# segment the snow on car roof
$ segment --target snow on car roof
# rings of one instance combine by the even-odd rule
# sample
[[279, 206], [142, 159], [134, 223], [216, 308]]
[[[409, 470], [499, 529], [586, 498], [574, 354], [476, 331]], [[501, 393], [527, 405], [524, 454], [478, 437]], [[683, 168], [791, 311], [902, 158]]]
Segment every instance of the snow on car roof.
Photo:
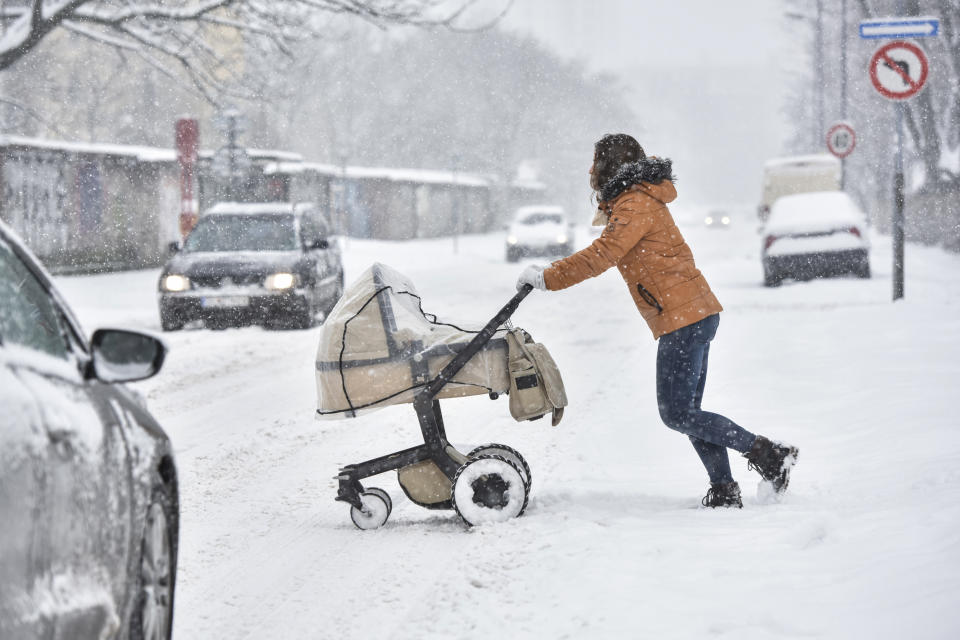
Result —
[[259, 214], [288, 214], [311, 207], [313, 203], [299, 203], [295, 204], [289, 203], [277, 202], [240, 203], [238, 202], [220, 202], [208, 209], [204, 215], [215, 214], [248, 215]]
[[563, 216], [565, 212], [563, 207], [555, 205], [529, 205], [527, 206], [519, 207], [514, 214], [517, 219], [533, 213], [558, 214]]
[[782, 196], [775, 201], [768, 220], [764, 228], [767, 232], [792, 233], [802, 233], [833, 229], [839, 227], [858, 226], [864, 224], [865, 220], [864, 214], [848, 194], [842, 191], [823, 191]]
[[808, 154], [802, 155], [779, 157], [770, 159], [764, 163], [764, 168], [787, 168], [793, 166], [800, 167], [814, 165], [835, 167], [839, 169], [841, 160], [829, 154]]

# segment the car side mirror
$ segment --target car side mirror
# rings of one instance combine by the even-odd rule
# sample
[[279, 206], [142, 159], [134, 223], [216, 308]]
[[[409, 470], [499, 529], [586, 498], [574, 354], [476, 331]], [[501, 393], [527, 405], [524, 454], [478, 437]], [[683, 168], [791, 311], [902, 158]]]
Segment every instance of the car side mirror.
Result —
[[164, 343], [156, 337], [140, 332], [121, 329], [97, 329], [91, 339], [92, 357], [92, 373], [99, 380], [110, 383], [121, 382], [129, 382], [149, 378], [159, 371], [164, 361], [167, 349]]
[[179, 241], [174, 241], [169, 243], [167, 247], [168, 255], [173, 255], [179, 252], [181, 247]]

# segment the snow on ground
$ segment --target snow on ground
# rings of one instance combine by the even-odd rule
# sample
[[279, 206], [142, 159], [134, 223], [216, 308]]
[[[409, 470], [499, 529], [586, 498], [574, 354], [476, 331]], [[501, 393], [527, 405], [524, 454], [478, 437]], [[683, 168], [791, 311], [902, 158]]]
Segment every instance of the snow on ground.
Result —
[[[728, 415], [750, 430], [799, 445], [800, 454], [789, 492], [778, 504], [756, 498], [757, 477], [739, 456], [731, 460], [746, 497], [743, 511], [698, 508], [708, 480], [686, 438], [662, 426], [655, 407], [655, 344], [615, 272], [561, 293], [533, 292], [513, 319], [550, 348], [564, 376], [570, 405], [559, 428], [542, 421], [518, 424], [509, 417], [506, 399], [468, 398], [442, 402], [449, 436], [454, 443], [504, 442], [522, 451], [532, 466], [533, 491], [524, 516], [504, 524], [464, 529], [453, 512], [421, 510], [403, 496], [392, 473], [371, 480], [393, 496], [394, 512], [384, 529], [362, 532], [352, 526], [347, 505], [335, 501], [337, 467], [416, 445], [420, 433], [411, 406], [392, 407], [353, 421], [316, 421], [313, 361], [318, 331], [194, 330], [165, 335], [172, 350], [159, 377], [137, 384], [173, 440], [180, 470], [183, 516], [175, 624], [177, 638], [738, 638], [954, 638], [960, 636], [960, 443], [954, 396], [960, 365], [960, 256], [925, 247], [907, 246], [906, 299], [892, 304], [890, 238], [873, 237], [872, 280], [846, 278], [762, 288], [758, 237], [751, 223], [729, 229], [684, 228], [698, 262], [726, 309], [712, 352], [704, 407]], [[427, 309], [446, 319], [482, 324], [510, 297], [522, 264], [505, 263], [501, 234], [448, 239], [405, 242], [344, 241], [348, 280], [378, 260], [412, 277]], [[87, 328], [118, 324], [159, 330], [154, 294], [157, 270], [58, 279]]]

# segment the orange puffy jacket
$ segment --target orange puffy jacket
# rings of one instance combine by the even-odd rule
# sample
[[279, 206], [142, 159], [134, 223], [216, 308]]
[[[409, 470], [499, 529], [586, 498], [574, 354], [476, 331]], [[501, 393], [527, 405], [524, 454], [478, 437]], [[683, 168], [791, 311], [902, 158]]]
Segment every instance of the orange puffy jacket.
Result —
[[563, 289], [601, 274], [613, 265], [617, 266], [639, 311], [650, 327], [655, 339], [721, 311], [722, 307], [694, 262], [692, 253], [676, 225], [666, 205], [676, 198], [676, 189], [670, 180], [664, 179], [655, 184], [646, 182], [634, 184], [611, 199], [600, 203], [600, 209], [608, 215], [608, 221], [602, 234], [589, 246], [566, 258], [556, 261], [544, 271], [544, 282], [548, 290]]

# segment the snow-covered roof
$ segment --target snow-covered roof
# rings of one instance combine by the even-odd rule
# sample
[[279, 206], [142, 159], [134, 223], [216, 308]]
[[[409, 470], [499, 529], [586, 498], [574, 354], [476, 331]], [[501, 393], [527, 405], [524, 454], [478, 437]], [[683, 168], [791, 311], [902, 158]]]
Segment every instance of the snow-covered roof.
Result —
[[70, 153], [121, 156], [132, 157], [144, 162], [176, 162], [176, 152], [172, 149], [144, 146], [127, 145], [106, 143], [90, 143], [74, 142], [6, 135], [0, 135], [0, 147], [25, 147]]
[[[490, 181], [476, 174], [425, 169], [389, 168], [346, 166], [345, 171], [346, 178], [365, 179], [380, 179], [396, 182], [406, 182], [424, 184], [445, 184], [478, 187], [489, 187]], [[264, 169], [265, 175], [278, 174], [294, 175], [309, 171], [331, 176], [341, 176], [345, 170], [335, 165], [315, 163], [278, 162], [269, 164]]]
[[465, 186], [485, 187], [489, 185], [489, 181], [481, 177], [465, 173], [423, 169], [387, 168], [359, 167], [347, 167], [347, 177], [378, 179], [384, 179], [395, 182], [405, 182], [443, 184], [453, 184]]
[[251, 149], [249, 148], [245, 150], [249, 156], [253, 158], [260, 158], [264, 159], [271, 158], [280, 161], [297, 161], [302, 160], [302, 155], [298, 153], [279, 150], [261, 149]]
[[296, 210], [299, 210], [311, 207], [312, 203], [299, 203], [295, 204], [286, 202], [260, 202], [252, 203], [246, 202], [242, 203], [238, 202], [219, 202], [206, 210], [205, 215], [214, 214], [248, 215], [261, 214], [273, 214], [292, 213]]
[[[302, 155], [298, 153], [276, 150], [270, 150], [249, 148], [243, 147], [243, 150], [249, 158], [260, 160], [271, 160], [283, 163], [289, 163], [296, 164], [302, 162]], [[217, 150], [203, 149], [198, 152], [198, 157], [205, 159], [213, 158]], [[272, 166], [272, 162], [266, 166]]]
[[267, 164], [264, 168], [264, 175], [282, 174], [285, 175], [296, 175], [308, 171], [324, 175], [337, 176], [341, 175], [342, 169], [335, 165], [319, 163], [305, 162], [276, 162]]
[[[71, 153], [133, 157], [143, 162], [174, 162], [178, 159], [176, 150], [167, 148], [107, 143], [95, 143], [75, 142], [7, 135], [0, 135], [0, 147], [24, 147]], [[245, 149], [248, 156], [255, 159], [269, 159], [295, 162], [303, 159], [300, 154], [277, 150]], [[213, 156], [215, 152], [210, 150], [200, 150], [198, 155], [205, 158]]]

